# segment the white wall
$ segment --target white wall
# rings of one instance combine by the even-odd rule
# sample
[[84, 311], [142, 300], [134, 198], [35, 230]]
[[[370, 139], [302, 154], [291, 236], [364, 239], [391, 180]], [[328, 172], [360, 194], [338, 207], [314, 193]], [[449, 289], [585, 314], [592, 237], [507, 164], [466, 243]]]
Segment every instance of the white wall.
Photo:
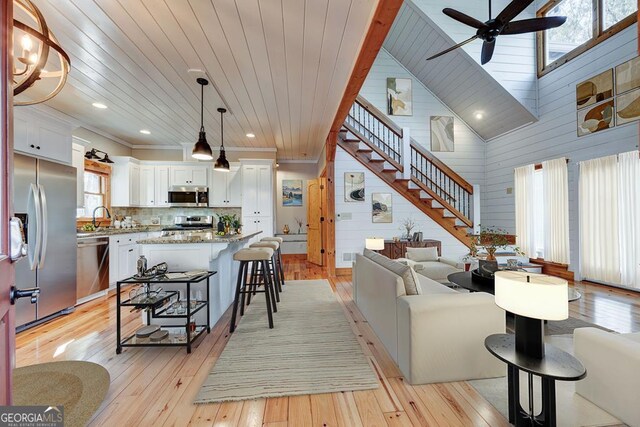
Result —
[[497, 225], [515, 232], [514, 196], [506, 193], [507, 188], [513, 187], [513, 168], [564, 156], [570, 158], [569, 175], [571, 270], [578, 272], [579, 223], [578, 218], [578, 169], [577, 162], [636, 149], [638, 145], [639, 135], [637, 122], [619, 126], [587, 136], [577, 137], [577, 116], [575, 102], [575, 88], [577, 83], [619, 64], [637, 55], [637, 26], [633, 25], [622, 32], [539, 79], [539, 105], [540, 121], [514, 132], [491, 141], [487, 144], [486, 185], [482, 200], [482, 225]]
[[[345, 151], [338, 147], [336, 152], [335, 165], [335, 200], [336, 220], [335, 224], [336, 244], [336, 268], [351, 267], [351, 261], [343, 261], [343, 253], [362, 253], [366, 237], [382, 237], [390, 239], [395, 236], [400, 236], [404, 233], [401, 229], [402, 220], [410, 216], [418, 223], [418, 227], [413, 231], [422, 231], [425, 239], [434, 239], [442, 241], [442, 256], [458, 259], [469, 251], [466, 247], [439, 225], [413, 205]], [[393, 223], [380, 224], [372, 222], [372, 214], [371, 195], [375, 192], [392, 193]], [[344, 172], [365, 172], [365, 202], [345, 202], [344, 195]], [[350, 220], [341, 219], [344, 213], [352, 215]]]
[[[493, 58], [484, 68], [506, 89], [519, 101], [535, 115], [537, 114], [536, 71], [535, 44], [535, 35], [531, 34], [500, 36], [497, 40]], [[439, 27], [457, 43], [464, 41], [476, 33], [473, 29], [450, 18], [441, 12], [443, 8], [448, 7], [458, 10], [484, 22], [488, 19], [488, 1], [483, 0], [463, 1], [439, 0], [413, 0], [414, 4], [421, 8]], [[462, 47], [473, 59], [480, 63], [482, 42], [477, 40]], [[492, 0], [492, 14], [494, 18], [512, 0]], [[534, 18], [536, 13], [535, 2], [518, 16], [516, 20]]]
[[[387, 77], [411, 78], [413, 94], [413, 116], [387, 116], [399, 126], [410, 128], [411, 137], [430, 151], [430, 116], [443, 115], [454, 116], [453, 112], [427, 89], [424, 85], [409, 72], [385, 50], [381, 49], [359, 93], [381, 111], [386, 113], [386, 81]], [[484, 185], [484, 166], [485, 142], [476, 134], [460, 119], [456, 117], [454, 121], [454, 152], [436, 152], [435, 155], [455, 171], [472, 184]]]
[[[296, 220], [297, 217], [303, 221], [302, 233], [306, 233], [307, 207], [308, 202], [307, 187], [307, 181], [311, 179], [317, 178], [317, 163], [292, 163], [280, 162], [276, 172], [276, 233], [281, 233], [285, 223], [289, 226], [291, 233], [298, 233], [298, 227]], [[303, 206], [299, 207], [282, 206], [282, 180], [297, 179], [302, 180], [303, 196]]]

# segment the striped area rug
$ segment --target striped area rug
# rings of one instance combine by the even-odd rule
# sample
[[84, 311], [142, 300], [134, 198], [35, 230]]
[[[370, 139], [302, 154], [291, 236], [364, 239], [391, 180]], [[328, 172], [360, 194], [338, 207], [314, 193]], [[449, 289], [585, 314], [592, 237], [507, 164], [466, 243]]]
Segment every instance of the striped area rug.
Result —
[[274, 329], [268, 329], [266, 308], [263, 294], [259, 294], [251, 303], [218, 360], [202, 386], [194, 403], [208, 403], [262, 398], [370, 389], [378, 388], [377, 377], [362, 350], [327, 280], [287, 281], [278, 306], [278, 312], [274, 314]]

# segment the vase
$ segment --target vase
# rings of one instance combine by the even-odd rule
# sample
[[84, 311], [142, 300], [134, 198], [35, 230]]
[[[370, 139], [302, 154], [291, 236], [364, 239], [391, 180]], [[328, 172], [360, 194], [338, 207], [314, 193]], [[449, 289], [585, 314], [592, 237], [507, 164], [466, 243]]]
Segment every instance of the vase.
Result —
[[229, 223], [225, 223], [225, 226], [224, 231], [226, 235], [227, 233], [227, 236], [230, 232], [230, 225]]
[[298, 231], [298, 234], [302, 234], [302, 228], [300, 227]]
[[289, 234], [290, 230], [289, 226], [287, 225], [289, 224], [285, 224], [283, 228], [283, 233], [285, 234]]
[[495, 255], [496, 249], [497, 248], [486, 248], [487, 254], [486, 260], [489, 261], [495, 261], [496, 259]]
[[225, 228], [225, 227], [224, 223], [220, 220], [217, 224], [217, 231], [220, 232], [224, 232]]

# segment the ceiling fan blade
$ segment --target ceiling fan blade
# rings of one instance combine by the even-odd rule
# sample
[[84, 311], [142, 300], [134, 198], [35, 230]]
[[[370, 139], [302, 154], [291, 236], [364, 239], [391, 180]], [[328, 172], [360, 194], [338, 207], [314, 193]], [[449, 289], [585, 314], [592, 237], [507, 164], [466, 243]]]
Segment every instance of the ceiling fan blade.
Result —
[[490, 42], [485, 41], [483, 44], [481, 55], [481, 64], [483, 65], [489, 62], [492, 58], [495, 46], [495, 40]]
[[528, 7], [535, 0], [513, 0], [510, 4], [506, 6], [504, 10], [496, 17], [496, 21], [497, 20], [504, 24], [508, 23]]
[[472, 37], [447, 49], [436, 54], [428, 58], [427, 59], [427, 60], [431, 60], [441, 56], [462, 46], [478, 38], [478, 36], [476, 35]]
[[549, 29], [558, 27], [565, 23], [567, 17], [563, 16], [555, 16], [551, 17], [534, 18], [516, 21], [512, 21], [505, 26], [500, 34], [510, 35], [532, 32], [543, 31]]
[[450, 8], [446, 8], [442, 10], [444, 14], [457, 21], [474, 28], [479, 29], [486, 26], [485, 23], [478, 20], [470, 16], [456, 10]]

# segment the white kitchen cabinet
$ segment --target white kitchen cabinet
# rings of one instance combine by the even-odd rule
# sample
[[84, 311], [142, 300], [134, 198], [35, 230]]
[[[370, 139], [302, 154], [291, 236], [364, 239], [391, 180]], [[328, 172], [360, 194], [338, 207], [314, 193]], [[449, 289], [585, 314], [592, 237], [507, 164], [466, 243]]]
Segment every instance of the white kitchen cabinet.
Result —
[[152, 207], [156, 205], [155, 176], [155, 166], [147, 165], [141, 165], [139, 171], [139, 205], [141, 206]]
[[204, 187], [208, 186], [208, 177], [207, 173], [208, 167], [206, 166], [178, 165], [172, 165], [170, 168], [170, 185], [175, 186], [185, 185], [194, 186], [200, 186]]
[[148, 237], [148, 233], [144, 232], [140, 233], [120, 234], [109, 237], [109, 279], [110, 287], [115, 287], [116, 282], [127, 278], [137, 273], [137, 263], [140, 253], [140, 245], [135, 242]]
[[214, 207], [242, 207], [242, 173], [239, 165], [231, 165], [228, 172], [212, 170], [212, 179], [210, 191], [210, 201], [209, 206]]
[[140, 166], [138, 160], [131, 157], [123, 156], [114, 156], [110, 158], [115, 162], [112, 164], [111, 185], [111, 205], [117, 207], [131, 207], [140, 206]]
[[155, 166], [155, 206], [162, 207], [169, 206], [168, 200], [169, 182], [169, 166]]
[[76, 168], [77, 184], [76, 183], [77, 191], [77, 208], [84, 208], [84, 161], [85, 147], [80, 144], [72, 143], [72, 166]]
[[242, 197], [243, 233], [247, 234], [257, 231], [263, 232], [258, 238], [273, 236], [274, 209], [273, 200], [273, 169], [271, 163], [263, 163], [258, 161], [255, 164], [242, 162]]
[[19, 109], [14, 109], [14, 150], [31, 156], [40, 157], [71, 165], [72, 163], [72, 131], [73, 127], [69, 124], [36, 111], [28, 107], [22, 107]]

